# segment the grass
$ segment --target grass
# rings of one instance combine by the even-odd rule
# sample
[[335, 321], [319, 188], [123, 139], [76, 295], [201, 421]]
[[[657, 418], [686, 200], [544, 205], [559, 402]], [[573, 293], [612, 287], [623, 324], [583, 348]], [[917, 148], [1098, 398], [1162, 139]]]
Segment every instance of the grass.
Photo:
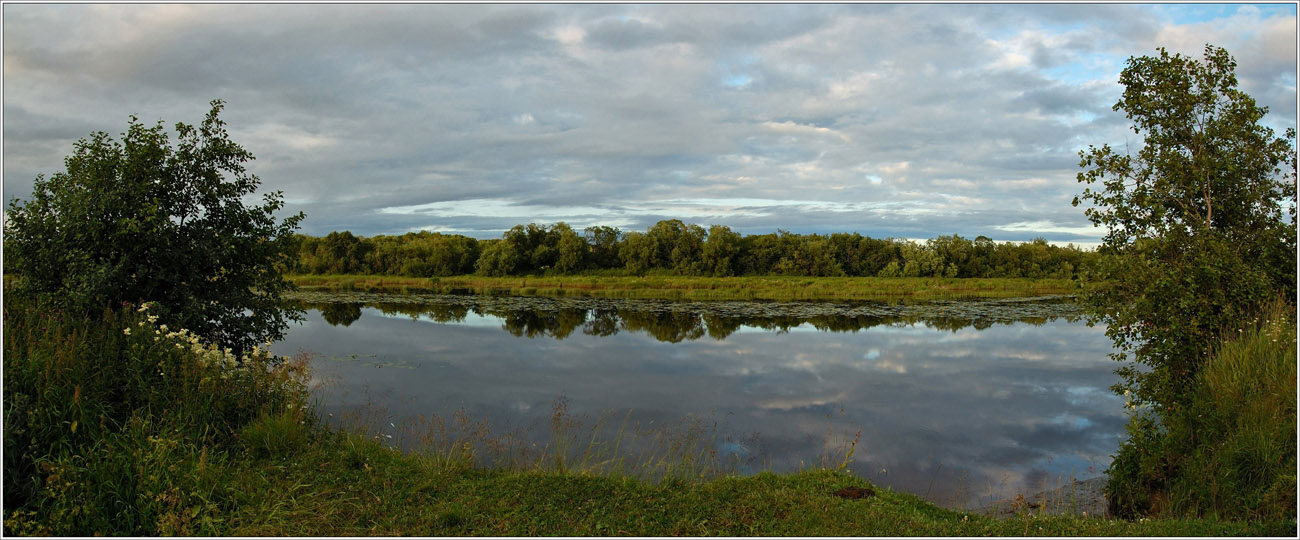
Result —
[[[57, 313], [6, 296], [4, 319], [4, 531], [6, 535], [189, 535], [193, 536], [530, 535], [926, 536], [1025, 535], [1076, 536], [1294, 536], [1295, 518], [1243, 521], [1162, 519], [1133, 521], [1038, 516], [1028, 512], [1002, 520], [938, 508], [912, 495], [893, 492], [836, 470], [818, 469], [791, 474], [703, 475], [689, 459], [699, 449], [686, 444], [678, 455], [666, 450], [652, 466], [668, 466], [669, 472], [649, 480], [620, 467], [606, 468], [605, 444], [561, 421], [551, 427], [564, 441], [541, 455], [571, 457], [535, 460], [512, 468], [485, 468], [474, 463], [475, 448], [447, 438], [404, 453], [358, 429], [336, 431], [320, 424], [308, 405], [304, 364], [256, 356], [236, 365], [219, 351], [154, 325], [131, 306], [90, 319]], [[850, 500], [833, 494], [849, 485], [872, 490], [873, 496]], [[473, 431], [473, 421], [459, 421], [459, 427]]]
[[[130, 535], [207, 534], [222, 530], [222, 517], [233, 508], [229, 493], [237, 488], [225, 480], [229, 466], [237, 468], [259, 443], [248, 439], [259, 423], [290, 422], [302, 430], [315, 420], [306, 409], [305, 367], [302, 362], [279, 362], [264, 354], [254, 354], [239, 363], [226, 351], [219, 350], [180, 330], [154, 323], [146, 307], [142, 312], [127, 305], [98, 317], [78, 316], [6, 295], [4, 301], [4, 529], [7, 534], [36, 535], [126, 534]], [[268, 425], [264, 432], [279, 431], [280, 425]]]
[[1130, 459], [1137, 446], [1127, 444], [1117, 469], [1122, 471], [1112, 487], [1122, 498], [1155, 511], [1176, 515], [1215, 516], [1230, 518], [1275, 518], [1295, 515], [1297, 502], [1296, 359], [1297, 355], [1295, 309], [1288, 301], [1277, 301], [1218, 346], [1197, 374], [1196, 387], [1186, 408], [1166, 415], [1165, 427], [1137, 440], [1150, 442], [1140, 448], [1159, 459]]
[[[781, 475], [767, 473], [702, 481], [669, 480], [655, 483], [624, 476], [538, 471], [493, 470], [448, 466], [435, 460], [401, 454], [359, 437], [340, 435], [320, 442], [291, 460], [258, 461], [231, 480], [243, 486], [228, 532], [237, 535], [284, 536], [441, 535], [510, 536], [576, 535], [587, 536], [1039, 536], [1164, 536], [1293, 535], [1295, 522], [1231, 522], [1212, 520], [1161, 520], [1131, 521], [1039, 516], [1028, 513], [1002, 520], [942, 509], [911, 495], [878, 488], [847, 474], [824, 469]], [[832, 495], [847, 485], [872, 489], [875, 496], [853, 500]]]
[[500, 294], [526, 296], [567, 296], [613, 298], [712, 301], [744, 300], [804, 301], [895, 300], [925, 300], [971, 298], [998, 298], [1069, 294], [1076, 292], [1076, 284], [1068, 279], [818, 277], [771, 276], [767, 277], [611, 276], [488, 277], [472, 275], [437, 278], [416, 278], [393, 276], [352, 275], [293, 275], [288, 278], [300, 288], [375, 292]]

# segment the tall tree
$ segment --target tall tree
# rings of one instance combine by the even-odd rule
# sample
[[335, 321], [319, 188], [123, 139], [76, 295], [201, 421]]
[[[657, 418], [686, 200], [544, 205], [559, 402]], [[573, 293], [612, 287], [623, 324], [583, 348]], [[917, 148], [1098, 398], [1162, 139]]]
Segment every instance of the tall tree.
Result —
[[1139, 403], [1155, 404], [1158, 411], [1178, 407], [1202, 361], [1224, 331], [1229, 331], [1273, 296], [1295, 297], [1296, 164], [1293, 128], [1280, 138], [1259, 122], [1268, 111], [1236, 87], [1235, 62], [1224, 49], [1207, 45], [1203, 61], [1160, 50], [1157, 57], [1130, 58], [1119, 79], [1126, 89], [1114, 109], [1124, 111], [1145, 143], [1135, 155], [1118, 155], [1108, 146], [1081, 151], [1079, 182], [1088, 186], [1080, 198], [1092, 204], [1084, 213], [1094, 224], [1108, 228], [1102, 248], [1112, 254], [1107, 270], [1111, 278], [1087, 294], [1097, 320], [1105, 322], [1120, 361], [1131, 358], [1150, 370], [1128, 365], [1119, 370], [1126, 382], [1116, 390], [1131, 390]]
[[290, 264], [295, 244], [294, 232], [303, 217], [301, 213], [279, 220], [274, 214], [284, 206], [281, 192], [265, 194], [260, 205], [246, 205], [243, 198], [256, 193], [261, 181], [244, 167], [254, 156], [231, 140], [219, 115], [224, 103], [215, 99], [207, 116], [198, 127], [177, 123], [178, 143], [173, 147], [161, 122], [148, 128], [132, 116], [120, 143], [101, 131], [78, 141], [65, 161], [66, 171], [37, 178], [30, 201], [11, 200], [5, 225], [8, 269], [17, 273], [16, 292], [34, 294], [66, 307], [91, 313], [119, 303], [157, 302], [164, 320], [239, 351], [282, 335], [288, 321], [301, 315], [281, 298], [291, 286], [281, 275], [281, 269]]

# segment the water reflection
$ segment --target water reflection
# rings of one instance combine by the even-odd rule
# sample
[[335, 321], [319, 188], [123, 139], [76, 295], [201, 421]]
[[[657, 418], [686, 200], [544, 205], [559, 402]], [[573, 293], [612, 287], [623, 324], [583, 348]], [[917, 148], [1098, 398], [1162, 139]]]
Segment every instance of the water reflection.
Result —
[[832, 332], [856, 332], [879, 326], [906, 326], [919, 324], [937, 330], [956, 331], [968, 328], [983, 330], [998, 324], [1016, 323], [1040, 326], [1055, 318], [1073, 322], [1079, 319], [1075, 315], [1047, 316], [1024, 316], [999, 322], [991, 318], [949, 317], [924, 314], [898, 315], [757, 315], [731, 316], [683, 311], [656, 311], [640, 309], [524, 308], [481, 308], [451, 304], [375, 302], [301, 302], [304, 308], [319, 311], [326, 322], [335, 326], [349, 326], [361, 317], [363, 306], [378, 310], [384, 316], [404, 315], [414, 320], [426, 320], [439, 323], [462, 323], [470, 316], [500, 319], [502, 329], [517, 337], [565, 339], [580, 329], [582, 334], [603, 337], [616, 335], [621, 331], [643, 333], [663, 342], [674, 343], [699, 339], [706, 335], [716, 340], [724, 340], [743, 327], [747, 327], [782, 333], [801, 327]]
[[542, 437], [550, 425], [555, 400], [563, 395], [572, 414], [594, 418], [610, 412], [639, 425], [673, 425], [688, 417], [714, 426], [716, 451], [743, 459], [745, 466], [783, 471], [817, 464], [829, 446], [838, 450], [862, 430], [850, 470], [865, 478], [950, 505], [967, 506], [1099, 474], [1108, 463], [1126, 421], [1119, 399], [1107, 390], [1115, 381], [1103, 331], [1068, 317], [1011, 317], [992, 314], [983, 322], [968, 317], [775, 314], [745, 317], [724, 315], [729, 311], [642, 310], [605, 306], [582, 309], [515, 309], [447, 304], [362, 303], [311, 304], [306, 323], [292, 328], [277, 352], [308, 350], [319, 355], [313, 366], [319, 380], [332, 382], [317, 391], [324, 413], [337, 414], [366, 405], [383, 407], [393, 420], [462, 410], [471, 417], [490, 421], [497, 432], [519, 430], [523, 437]]

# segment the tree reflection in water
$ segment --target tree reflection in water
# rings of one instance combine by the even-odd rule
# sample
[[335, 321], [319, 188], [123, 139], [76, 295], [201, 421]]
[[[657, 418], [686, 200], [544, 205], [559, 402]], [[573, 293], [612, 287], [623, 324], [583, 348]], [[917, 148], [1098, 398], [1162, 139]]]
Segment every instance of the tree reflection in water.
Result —
[[[659, 341], [673, 343], [697, 340], [705, 336], [722, 341], [744, 326], [780, 333], [806, 325], [821, 331], [838, 332], [856, 332], [879, 326], [909, 326], [919, 324], [929, 328], [954, 332], [967, 328], [986, 329], [995, 324], [1022, 323], [1039, 326], [1056, 317], [1026, 316], [1007, 318], [952, 317], [921, 314], [901, 315], [815, 315], [731, 316], [675, 310], [613, 309], [594, 308], [590, 309], [479, 308], [453, 304], [374, 302], [302, 302], [302, 308], [320, 310], [325, 321], [334, 326], [349, 326], [362, 316], [361, 307], [376, 308], [386, 315], [400, 315], [442, 323], [460, 323], [469, 315], [501, 319], [501, 328], [515, 337], [564, 339], [580, 329], [584, 335], [611, 336], [623, 331], [643, 333]], [[1069, 322], [1077, 321], [1077, 316], [1062, 316]]]

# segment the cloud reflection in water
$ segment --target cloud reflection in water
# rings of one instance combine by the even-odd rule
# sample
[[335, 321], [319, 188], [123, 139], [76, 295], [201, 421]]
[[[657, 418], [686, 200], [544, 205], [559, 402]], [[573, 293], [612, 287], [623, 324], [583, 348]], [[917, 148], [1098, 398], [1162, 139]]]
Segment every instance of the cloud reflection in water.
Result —
[[545, 426], [557, 397], [564, 396], [574, 414], [618, 413], [639, 422], [671, 423], [689, 415], [718, 422], [720, 452], [749, 455], [758, 466], [781, 471], [816, 465], [826, 450], [828, 431], [834, 448], [844, 447], [858, 428], [863, 431], [850, 470], [870, 480], [953, 506], [969, 506], [1021, 492], [1030, 493], [1101, 474], [1117, 446], [1126, 419], [1119, 399], [1107, 390], [1116, 380], [1103, 329], [1063, 319], [974, 326], [956, 321], [755, 319], [676, 313], [599, 310], [483, 312], [456, 306], [422, 306], [413, 312], [345, 304], [315, 305], [302, 326], [293, 327], [275, 350], [286, 353], [302, 349], [319, 354], [313, 370], [337, 383], [319, 391], [324, 411], [337, 413], [367, 403], [382, 405], [394, 417], [449, 413], [458, 408], [502, 426]]

